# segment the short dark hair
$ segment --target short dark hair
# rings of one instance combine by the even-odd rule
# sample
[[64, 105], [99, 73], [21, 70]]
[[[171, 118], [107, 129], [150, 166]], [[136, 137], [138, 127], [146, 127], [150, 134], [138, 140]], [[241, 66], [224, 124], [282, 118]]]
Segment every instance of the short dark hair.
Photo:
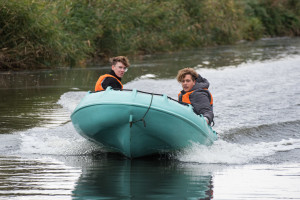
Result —
[[131, 66], [130, 65], [128, 58], [125, 56], [116, 56], [118, 57], [113, 57], [109, 59], [112, 65], [116, 65], [117, 62], [121, 62], [122, 63], [127, 67]]

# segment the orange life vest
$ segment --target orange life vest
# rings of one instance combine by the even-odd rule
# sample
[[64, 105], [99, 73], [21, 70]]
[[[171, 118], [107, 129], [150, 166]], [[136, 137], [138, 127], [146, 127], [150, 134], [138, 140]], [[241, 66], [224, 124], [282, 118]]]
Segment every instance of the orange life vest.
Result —
[[[192, 91], [186, 93], [182, 95], [181, 91], [178, 95], [178, 97], [179, 99], [181, 95], [182, 97], [182, 102], [186, 103], [191, 104], [189, 96], [195, 91], [196, 90]], [[207, 91], [209, 90], [205, 88], [202, 90], [206, 90], [204, 91], [208, 92], [209, 95], [210, 105], [213, 106], [213, 97], [209, 91]]]
[[95, 91], [101, 91], [105, 89], [102, 87], [102, 82], [103, 82], [105, 78], [110, 77], [114, 78], [120, 83], [122, 90], [123, 88], [123, 86], [120, 80], [119, 80], [114, 76], [109, 74], [105, 74], [105, 75], [100, 76], [97, 82], [96, 83], [95, 87]]

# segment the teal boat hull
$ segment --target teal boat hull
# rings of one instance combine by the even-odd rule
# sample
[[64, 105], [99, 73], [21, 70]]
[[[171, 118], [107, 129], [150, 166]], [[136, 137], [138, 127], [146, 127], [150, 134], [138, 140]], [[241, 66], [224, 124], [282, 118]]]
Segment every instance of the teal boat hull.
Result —
[[189, 147], [193, 143], [197, 143], [205, 145], [211, 145], [217, 138], [216, 132], [208, 125], [203, 117], [195, 114], [191, 106], [182, 105], [164, 95], [154, 95], [136, 91], [138, 90], [126, 91], [117, 91], [109, 88], [105, 91], [101, 92], [88, 92], [73, 112], [71, 118], [73, 124], [77, 132], [84, 137], [107, 148], [109, 151], [118, 152], [130, 158], [136, 158], [158, 153], [172, 152]]

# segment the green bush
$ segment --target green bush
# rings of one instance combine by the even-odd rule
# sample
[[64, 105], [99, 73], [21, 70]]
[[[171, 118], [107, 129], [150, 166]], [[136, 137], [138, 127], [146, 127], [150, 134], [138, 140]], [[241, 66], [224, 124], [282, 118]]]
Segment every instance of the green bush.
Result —
[[69, 53], [68, 58], [71, 62], [75, 64], [76, 62], [81, 61], [89, 57], [93, 57], [96, 49], [95, 43], [96, 37], [101, 37], [102, 33], [102, 26], [99, 22], [99, 19], [97, 15], [97, 11], [91, 1], [72, 0], [74, 1], [56, 1], [54, 8], [53, 13], [60, 17], [60, 23], [63, 28], [63, 33], [68, 37], [64, 37], [62, 42], [67, 48]]
[[271, 0], [260, 0], [256, 1], [249, 1], [249, 6], [253, 9], [254, 15], [262, 22], [265, 31], [265, 35], [272, 36], [298, 36], [300, 33], [300, 17], [299, 13], [300, 7], [300, 1], [296, 0], [275, 1]]
[[243, 38], [247, 40], [256, 40], [262, 37], [263, 37], [265, 29], [262, 23], [258, 18], [254, 17], [248, 19], [245, 25], [244, 35]]
[[[18, 68], [26, 68], [31, 67], [33, 68], [37, 66], [50, 64], [51, 57], [59, 57], [58, 51], [59, 53], [60, 46], [55, 43], [58, 36], [57, 31], [58, 31], [55, 25], [55, 18], [46, 14], [48, 13], [43, 12], [44, 3], [32, 3], [29, 1], [5, 0], [1, 0], [0, 13], [0, 24], [1, 28], [0, 37], [0, 67], [5, 69]], [[60, 62], [59, 58], [56, 62]]]
[[103, 59], [113, 55], [128, 54], [142, 54], [185, 49], [212, 45], [231, 44], [242, 39], [255, 40], [265, 36], [300, 36], [300, 0], [242, 0], [121, 0], [53, 0], [49, 1], [43, 0], [0, 0], [0, 70], [38, 68], [67, 65], [72, 66], [90, 60]]
[[[56, 65], [72, 65], [78, 61], [85, 58], [87, 53], [93, 52], [89, 44], [84, 39], [81, 27], [79, 27], [80, 31], [76, 30], [78, 23], [74, 26], [75, 17], [67, 12], [68, 8], [72, 8], [73, 13], [77, 11], [71, 2], [66, 1], [62, 1], [62, 3], [56, 2], [21, 0], [0, 0], [0, 25], [1, 29], [0, 34], [0, 69], [6, 70], [15, 69], [47, 68]], [[93, 30], [98, 30], [94, 26]]]
[[104, 0], [100, 1], [96, 1], [101, 14], [100, 19], [100, 23], [103, 27], [103, 33], [102, 37], [97, 38], [97, 49], [100, 55], [107, 55], [127, 53], [151, 53], [159, 51], [171, 51], [188, 48], [216, 44], [226, 44], [234, 42], [242, 38], [241, 26], [244, 21], [239, 19], [242, 14], [242, 8], [232, 0], [221, 1], [211, 0], [194, 1], [190, 0], [177, 0], [161, 1], [143, 0], [139, 1], [135, 0]]
[[233, 43], [241, 39], [242, 39], [242, 26], [245, 20], [243, 16], [243, 9], [240, 4], [233, 0], [226, 0], [222, 1], [214, 0], [207, 0], [204, 5], [203, 11], [204, 15], [202, 22], [204, 24], [204, 28], [211, 36], [210, 40], [216, 44], [228, 44]]
[[133, 0], [104, 0], [102, 1], [97, 1], [98, 3], [100, 23], [103, 28], [103, 35], [97, 38], [97, 50], [99, 55], [106, 55], [130, 53], [150, 53], [158, 51], [166, 51], [184, 45], [185, 40], [188, 36], [184, 30], [186, 26], [187, 17], [184, 12], [174, 0], [166, 1], [161, 1], [143, 0], [139, 1]]

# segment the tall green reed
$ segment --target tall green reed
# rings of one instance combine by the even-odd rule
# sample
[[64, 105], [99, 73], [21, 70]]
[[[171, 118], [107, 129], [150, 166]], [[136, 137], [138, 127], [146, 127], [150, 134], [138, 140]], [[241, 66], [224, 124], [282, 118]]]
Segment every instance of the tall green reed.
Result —
[[240, 40], [256, 40], [262, 37], [275, 36], [300, 36], [300, 1], [294, 0], [280, 0], [276, 1], [268, 0], [169, 0], [56, 0], [49, 1], [42, 0], [0, 0], [0, 70], [46, 68], [57, 66], [72, 66], [94, 60], [105, 59], [113, 55], [146, 54], [158, 52], [165, 52], [213, 45], [232, 44]]

